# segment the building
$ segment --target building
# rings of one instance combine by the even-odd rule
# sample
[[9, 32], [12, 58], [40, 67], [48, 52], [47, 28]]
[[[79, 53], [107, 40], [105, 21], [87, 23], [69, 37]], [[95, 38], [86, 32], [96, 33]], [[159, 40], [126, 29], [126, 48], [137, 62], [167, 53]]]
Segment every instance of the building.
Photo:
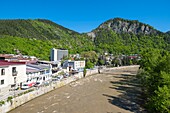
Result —
[[70, 70], [68, 71], [74, 70], [79, 71], [83, 71], [83, 70], [85, 67], [85, 61], [68, 61], [68, 60], [63, 63], [63, 68], [67, 68]]
[[28, 64], [27, 63], [26, 68], [27, 82], [25, 83], [34, 83], [42, 81], [42, 82], [47, 81], [49, 81], [51, 78], [52, 72], [51, 65], [45, 64]]
[[50, 60], [53, 61], [58, 61], [63, 59], [63, 58], [68, 56], [68, 50], [65, 50], [52, 48], [51, 51], [50, 56]]
[[8, 89], [12, 89], [17, 87], [19, 86], [20, 88], [25, 81], [26, 83], [27, 78], [26, 73], [26, 63], [24, 62], [12, 62], [4, 61], [0, 61], [0, 93], [5, 92], [10, 90]]
[[52, 66], [52, 74], [58, 72], [61, 68], [61, 62], [57, 61], [40, 61], [40, 60], [36, 62], [39, 64], [47, 64]]
[[31, 63], [35, 63], [39, 60], [35, 57], [33, 56], [24, 56], [20, 55], [8, 54], [0, 54], [0, 60], [3, 60], [11, 62], [24, 62]]

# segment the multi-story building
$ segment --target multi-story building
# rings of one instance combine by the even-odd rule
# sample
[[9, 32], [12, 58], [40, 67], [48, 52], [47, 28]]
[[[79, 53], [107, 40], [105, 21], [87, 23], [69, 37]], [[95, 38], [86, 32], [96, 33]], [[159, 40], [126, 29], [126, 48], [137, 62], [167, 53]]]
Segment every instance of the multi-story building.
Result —
[[19, 88], [22, 84], [22, 83], [26, 82], [27, 78], [26, 73], [26, 66], [25, 62], [13, 62], [3, 61], [4, 60], [0, 61], [0, 90], [1, 90], [0, 92], [8, 91], [10, 89], [16, 88], [16, 86], [18, 87], [19, 85]]
[[63, 58], [68, 56], [68, 50], [65, 50], [52, 48], [51, 51], [50, 56], [50, 60], [53, 61], [58, 61], [63, 59]]
[[26, 67], [27, 81], [26, 83], [34, 83], [42, 81], [47, 81], [51, 79], [52, 72], [52, 68], [51, 65], [45, 64], [27, 64]]
[[40, 60], [36, 63], [40, 64], [44, 64], [53, 66], [52, 67], [52, 74], [58, 72], [61, 68], [61, 62], [59, 61], [40, 61]]
[[79, 71], [83, 71], [83, 70], [85, 67], [85, 61], [65, 61], [63, 64], [63, 68], [69, 68], [69, 71], [74, 70]]

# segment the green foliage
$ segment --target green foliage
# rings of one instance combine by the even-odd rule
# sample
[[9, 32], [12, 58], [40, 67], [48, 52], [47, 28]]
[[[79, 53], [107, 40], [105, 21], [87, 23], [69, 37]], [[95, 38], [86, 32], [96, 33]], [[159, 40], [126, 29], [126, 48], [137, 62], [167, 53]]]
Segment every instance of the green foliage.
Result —
[[170, 111], [170, 56], [169, 52], [161, 50], [153, 49], [149, 49], [144, 51], [143, 50], [142, 59], [140, 63], [141, 67], [140, 72], [138, 75], [143, 90], [146, 97], [146, 105], [149, 111], [152, 112], [169, 113]]
[[85, 68], [90, 69], [94, 67], [94, 64], [88, 60], [86, 62]]
[[118, 34], [111, 30], [107, 30], [102, 28], [100, 28], [96, 35], [95, 40], [94, 42], [97, 48], [96, 47], [96, 51], [102, 53], [105, 51], [109, 51], [107, 52], [111, 53], [115, 55], [124, 54], [138, 54], [143, 51], [143, 49], [149, 48], [156, 49], [163, 49], [170, 50], [169, 47], [168, 40], [170, 43], [169, 38], [169, 36], [166, 37], [166, 35], [137, 35], [124, 33]]
[[95, 51], [90, 51], [86, 52], [82, 52], [81, 54], [81, 58], [82, 57], [86, 59], [86, 68], [88, 69], [93, 68], [96, 63], [97, 63], [98, 59], [98, 57]]
[[83, 57], [89, 60], [90, 62], [95, 63], [97, 62], [98, 57], [96, 52], [94, 51], [86, 51], [88, 52], [83, 52], [81, 53], [81, 57]]
[[[55, 40], [50, 40], [46, 41], [33, 39], [25, 38], [16, 37], [8, 36], [1, 36], [0, 41], [1, 42], [0, 49], [0, 53], [7, 53], [11, 54], [11, 53], [15, 54], [17, 53], [13, 50], [17, 49], [24, 55], [28, 55], [35, 56], [42, 59], [47, 60], [49, 60], [50, 50], [52, 48], [64, 48], [68, 49], [70, 53], [79, 53], [83, 51], [89, 50], [91, 50], [87, 48], [90, 48], [94, 45], [87, 40], [79, 39], [81, 38], [77, 37], [77, 42], [72, 40], [76, 40], [74, 39], [67, 39], [61, 40], [58, 42]], [[68, 41], [70, 42], [66, 45], [65, 43], [67, 43], [64, 41]], [[85, 42], [80, 45], [77, 43]], [[86, 47], [86, 48], [82, 48], [82, 46]], [[88, 46], [87, 44], [88, 42]], [[69, 48], [68, 46], [69, 44]]]
[[7, 102], [11, 102], [13, 98], [12, 96], [11, 96], [7, 98]]
[[102, 59], [101, 58], [98, 62], [99, 65], [104, 65], [105, 63], [106, 62]]
[[169, 100], [170, 96], [170, 90], [166, 85], [162, 87], [158, 87], [158, 90], [155, 91], [155, 95], [153, 95], [150, 99], [148, 105], [148, 109], [149, 107], [150, 111], [159, 111], [161, 113], [169, 113], [170, 111], [169, 106], [170, 108], [170, 98]]
[[84, 51], [89, 51], [94, 50], [94, 45], [92, 41], [85, 35], [81, 35], [78, 33], [63, 27], [52, 22], [48, 20], [44, 20], [40, 19], [36, 20], [24, 20], [18, 19], [20, 20], [0, 20], [0, 39], [1, 43], [0, 48], [0, 53], [15, 53], [14, 49], [16, 49], [20, 50], [22, 54], [31, 55], [33, 55], [40, 58], [45, 60], [49, 60], [50, 50], [52, 48], [61, 48], [68, 49], [70, 53], [80, 53]]
[[[19, 19], [17, 20], [0, 20], [0, 39], [1, 43], [0, 48], [0, 53], [15, 53], [14, 49], [20, 50], [22, 54], [31, 55], [38, 57], [45, 60], [49, 60], [49, 54], [51, 48], [61, 48], [68, 49], [70, 54], [83, 53], [81, 52], [94, 51], [102, 54], [106, 51], [115, 55], [126, 54], [128, 55], [133, 53], [138, 54], [143, 51], [143, 49], [149, 48], [164, 49], [170, 51], [170, 38], [168, 34], [142, 35], [129, 34], [125, 33], [119, 33], [121, 34], [116, 33], [112, 30], [109, 29], [99, 28], [93, 31], [97, 34], [95, 38], [88, 37], [86, 34], [80, 34], [76, 32], [63, 27], [59, 25], [48, 20], [41, 19], [33, 20], [27, 20]], [[139, 22], [135, 21], [124, 20], [120, 18], [116, 18], [114, 21], [120, 20], [121, 21], [126, 21], [131, 24]], [[95, 64], [97, 61], [93, 61], [90, 59], [91, 62]]]
[[112, 60], [112, 62], [113, 66], [118, 67], [116, 66], [121, 66], [122, 65], [121, 60], [120, 58], [116, 57]]
[[2, 106], [4, 104], [6, 104], [4, 103], [6, 102], [1, 100], [0, 102], [0, 106]]
[[86, 68], [84, 68], [83, 73], [84, 78], [85, 77], [87, 72]]

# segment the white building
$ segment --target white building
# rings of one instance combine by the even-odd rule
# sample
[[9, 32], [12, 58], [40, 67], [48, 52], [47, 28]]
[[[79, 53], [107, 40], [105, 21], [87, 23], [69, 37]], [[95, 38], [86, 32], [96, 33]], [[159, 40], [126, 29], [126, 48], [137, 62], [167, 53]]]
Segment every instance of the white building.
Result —
[[52, 73], [55, 73], [59, 71], [61, 67], [61, 62], [59, 61], [40, 61], [40, 60], [36, 63], [40, 64], [44, 64], [53, 66], [52, 67]]
[[45, 64], [27, 64], [26, 67], [27, 81], [26, 83], [30, 83], [43, 82], [50, 80], [52, 75], [52, 69], [51, 65]]
[[27, 79], [26, 72], [26, 64], [23, 62], [12, 62], [4, 61], [0, 61], [0, 93], [7, 91], [10, 89], [16, 88], [14, 87], [17, 86], [21, 86], [23, 82], [24, 83]]
[[69, 68], [69, 71], [74, 70], [79, 71], [83, 71], [83, 70], [85, 67], [85, 61], [65, 61], [63, 64], [63, 68]]
[[51, 51], [50, 56], [50, 60], [53, 61], [58, 61], [63, 59], [63, 58], [68, 56], [68, 50], [64, 50], [52, 48]]

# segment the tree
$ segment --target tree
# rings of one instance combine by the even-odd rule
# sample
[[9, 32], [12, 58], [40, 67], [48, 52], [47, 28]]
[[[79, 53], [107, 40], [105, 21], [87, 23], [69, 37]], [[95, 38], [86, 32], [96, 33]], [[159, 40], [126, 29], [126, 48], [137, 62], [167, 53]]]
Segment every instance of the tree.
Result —
[[99, 65], [104, 65], [105, 63], [106, 62], [102, 59], [99, 59], [98, 62]]
[[97, 62], [98, 57], [95, 51], [89, 51], [87, 52], [83, 52], [81, 53], [81, 57], [84, 57], [86, 60], [86, 64], [88, 65], [88, 69], [89, 67], [92, 68]]
[[153, 49], [151, 50], [146, 50], [142, 55], [142, 59], [140, 62], [141, 67], [140, 68], [140, 73], [137, 75], [139, 79], [142, 86], [143, 91], [146, 97], [146, 105], [149, 111], [150, 112], [169, 113], [170, 111], [170, 56], [169, 52], [162, 50]]
[[88, 60], [87, 59], [85, 68], [89, 69], [94, 67], [93, 63], [92, 63]]

